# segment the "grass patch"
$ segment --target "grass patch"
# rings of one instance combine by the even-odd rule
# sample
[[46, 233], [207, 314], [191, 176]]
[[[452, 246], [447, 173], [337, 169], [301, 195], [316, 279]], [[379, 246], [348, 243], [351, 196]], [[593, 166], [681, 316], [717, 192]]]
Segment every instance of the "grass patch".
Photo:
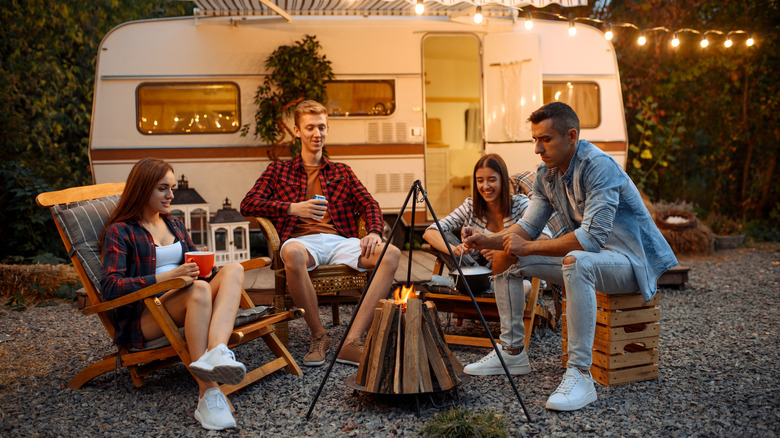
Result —
[[508, 423], [501, 415], [497, 415], [492, 411], [472, 410], [464, 406], [456, 406], [443, 413], [438, 414], [423, 427], [422, 434], [428, 437], [467, 438], [501, 438], [509, 436]]

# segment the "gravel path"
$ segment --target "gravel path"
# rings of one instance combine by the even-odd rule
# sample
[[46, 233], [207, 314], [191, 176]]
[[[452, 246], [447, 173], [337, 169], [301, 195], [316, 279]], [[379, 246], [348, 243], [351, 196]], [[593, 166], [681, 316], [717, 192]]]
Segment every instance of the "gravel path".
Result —
[[[777, 247], [720, 251], [708, 257], [684, 260], [691, 270], [686, 290], [661, 289], [660, 377], [656, 380], [613, 387], [597, 386], [599, 400], [581, 410], [569, 413], [545, 411], [544, 402], [562, 377], [560, 328], [534, 334], [529, 351], [533, 373], [514, 379], [534, 422], [528, 424], [505, 376], [479, 377], [460, 387], [461, 402], [470, 408], [491, 408], [508, 419], [514, 436], [777, 436], [780, 432], [780, 344], [778, 326], [780, 315], [780, 251]], [[224, 432], [203, 431], [192, 415], [197, 402], [197, 388], [181, 363], [151, 375], [143, 389], [134, 388], [126, 371], [100, 376], [77, 391], [66, 388], [66, 381], [89, 363], [113, 349], [96, 317], [83, 317], [70, 303], [18, 312], [0, 311], [0, 435], [7, 437], [64, 436], [413, 436], [440, 410], [426, 402], [417, 418], [414, 399], [384, 400], [354, 393], [342, 383], [356, 368], [336, 364], [309, 423], [303, 419], [326, 368], [305, 368], [303, 378], [277, 373], [232, 396], [239, 428]], [[291, 352], [299, 359], [307, 347], [307, 331], [302, 320], [291, 323]], [[271, 357], [263, 343], [257, 341], [236, 350], [238, 359], [246, 362]], [[454, 347], [455, 354], [465, 363], [479, 359], [487, 350]], [[344, 326], [328, 328], [332, 339], [342, 335]], [[326, 325], [330, 322], [329, 306], [320, 311]], [[344, 306], [344, 318], [351, 317], [350, 308]], [[457, 330], [469, 330], [470, 322]]]

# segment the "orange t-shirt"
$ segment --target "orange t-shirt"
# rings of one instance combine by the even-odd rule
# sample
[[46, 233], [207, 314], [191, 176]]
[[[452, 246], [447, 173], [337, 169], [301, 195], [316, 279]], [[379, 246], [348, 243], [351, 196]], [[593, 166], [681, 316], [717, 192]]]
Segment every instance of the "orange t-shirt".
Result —
[[[339, 234], [332, 222], [331, 217], [327, 211], [321, 220], [299, 217], [291, 234], [291, 238], [315, 234]], [[315, 195], [323, 195], [319, 178], [320, 166], [303, 166], [307, 174], [307, 184], [305, 200], [313, 199]]]

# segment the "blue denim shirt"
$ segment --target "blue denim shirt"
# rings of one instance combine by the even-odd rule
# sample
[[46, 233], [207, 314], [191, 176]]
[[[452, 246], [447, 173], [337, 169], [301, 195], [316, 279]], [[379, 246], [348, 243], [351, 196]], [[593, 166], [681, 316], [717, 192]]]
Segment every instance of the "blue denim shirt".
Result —
[[[644, 299], [649, 301], [657, 290], [657, 280], [666, 270], [677, 265], [677, 261], [672, 250], [658, 229], [644, 204], [638, 189], [621, 167], [613, 158], [587, 141], [580, 140], [577, 149], [567, 170], [563, 175], [556, 169], [548, 169], [543, 163], [538, 167], [530, 206], [523, 218], [517, 223], [536, 239], [553, 211], [557, 211], [568, 232], [574, 231], [575, 236], [586, 251], [595, 252], [610, 250], [623, 254], [629, 259]], [[569, 216], [569, 200], [567, 190], [576, 202], [576, 209], [583, 219], [578, 228]]]

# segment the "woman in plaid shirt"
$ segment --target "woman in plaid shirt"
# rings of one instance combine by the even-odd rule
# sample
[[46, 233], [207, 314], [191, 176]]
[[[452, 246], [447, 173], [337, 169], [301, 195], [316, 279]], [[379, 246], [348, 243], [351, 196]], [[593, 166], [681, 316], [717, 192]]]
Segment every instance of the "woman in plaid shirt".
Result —
[[[161, 160], [148, 158], [138, 161], [131, 171], [118, 206], [109, 219], [101, 240], [103, 259], [103, 278], [101, 288], [104, 297], [110, 300], [133, 292], [155, 283], [182, 276], [188, 276], [196, 279], [191, 286], [163, 293], [158, 296], [178, 326], [184, 326], [190, 357], [200, 359], [188, 365], [199, 386], [199, 403], [194, 415], [204, 428], [219, 430], [236, 426], [226, 398], [219, 388], [217, 382], [237, 384], [243, 380], [246, 369], [226, 346], [238, 309], [244, 278], [243, 268], [238, 264], [230, 264], [224, 267], [209, 281], [197, 280], [199, 275], [205, 276], [210, 273], [200, 273], [196, 262], [184, 263], [184, 253], [196, 249], [182, 222], [169, 214], [170, 206], [176, 181], [171, 165]], [[117, 330], [115, 341], [118, 345], [141, 349], [145, 341], [163, 337], [163, 331], [142, 301], [119, 308], [115, 315]]]

